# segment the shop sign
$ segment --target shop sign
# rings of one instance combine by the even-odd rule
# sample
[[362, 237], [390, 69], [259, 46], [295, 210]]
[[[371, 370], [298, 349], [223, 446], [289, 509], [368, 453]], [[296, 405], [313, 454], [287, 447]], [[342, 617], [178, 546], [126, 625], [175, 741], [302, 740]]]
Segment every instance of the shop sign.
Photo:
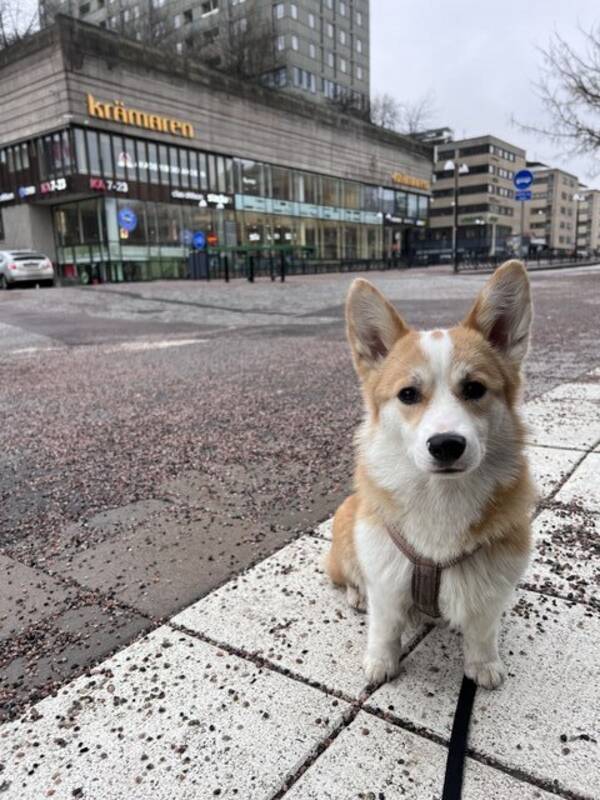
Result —
[[241, 210], [267, 212], [268, 210], [266, 198], [252, 196], [248, 196], [237, 194], [235, 197], [235, 205], [236, 209]]
[[298, 205], [298, 215], [313, 218], [319, 218], [319, 205], [300, 203]]
[[222, 209], [233, 206], [233, 197], [229, 195], [220, 193], [208, 193], [183, 190], [173, 190], [171, 193], [171, 199], [195, 202], [200, 208], [213, 207], [218, 209]]
[[430, 191], [430, 184], [427, 180], [415, 177], [399, 172], [394, 172], [391, 177], [393, 184], [400, 185], [420, 189], [426, 191]]
[[0, 193], [0, 203], [4, 203], [13, 201], [15, 200], [15, 196], [13, 192], [3, 192], [5, 193]]
[[362, 221], [361, 212], [354, 210], [342, 210], [342, 220], [348, 222], [359, 223]]
[[383, 217], [382, 212], [367, 212], [363, 211], [361, 214], [361, 220], [363, 224], [369, 224], [374, 225], [381, 224]]
[[194, 129], [190, 123], [177, 119], [150, 113], [136, 109], [127, 108], [121, 100], [116, 100], [112, 103], [97, 100], [88, 92], [87, 97], [87, 109], [90, 116], [104, 120], [116, 122], [129, 126], [137, 127], [190, 139], [194, 137]]
[[320, 218], [327, 220], [340, 220], [341, 214], [341, 209], [337, 208], [322, 206], [320, 208]]
[[63, 191], [67, 189], [67, 182], [65, 178], [60, 178], [48, 181], [47, 181], [40, 184], [40, 194], [46, 194]]
[[128, 208], [123, 208], [118, 211], [117, 217], [119, 225], [123, 231], [132, 232], [137, 226], [137, 216], [133, 210]]
[[90, 189], [97, 191], [112, 191], [120, 193], [128, 193], [129, 189], [128, 183], [124, 181], [115, 181], [108, 179], [93, 177], [89, 181]]
[[18, 188], [17, 193], [18, 191], [18, 196], [22, 199], [36, 194], [36, 186], [23, 186]]
[[193, 235], [192, 242], [194, 247], [199, 250], [204, 249], [206, 242], [206, 237], [203, 231], [198, 231]]
[[270, 209], [273, 214], [286, 215], [297, 215], [297, 203], [284, 200], [276, 199], [272, 199], [271, 202], [271, 209]]

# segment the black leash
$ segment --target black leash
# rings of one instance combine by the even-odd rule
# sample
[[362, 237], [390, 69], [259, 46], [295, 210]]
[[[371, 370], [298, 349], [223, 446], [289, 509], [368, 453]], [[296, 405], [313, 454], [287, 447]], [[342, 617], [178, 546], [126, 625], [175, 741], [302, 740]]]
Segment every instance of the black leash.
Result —
[[475, 682], [464, 675], [456, 708], [449, 745], [442, 800], [460, 800], [462, 793], [464, 766], [467, 747], [469, 725], [477, 686]]

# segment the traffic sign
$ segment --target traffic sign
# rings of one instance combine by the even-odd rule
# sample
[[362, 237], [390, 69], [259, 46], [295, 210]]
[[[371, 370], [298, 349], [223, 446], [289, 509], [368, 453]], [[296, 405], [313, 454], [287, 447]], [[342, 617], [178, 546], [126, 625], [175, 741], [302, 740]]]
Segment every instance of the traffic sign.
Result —
[[137, 226], [138, 222], [136, 214], [131, 208], [123, 208], [119, 210], [117, 217], [119, 225], [122, 229], [128, 232], [134, 231]]
[[217, 245], [218, 241], [218, 237], [216, 233], [214, 232], [209, 232], [207, 236], [207, 242], [209, 246], [213, 247]]
[[530, 201], [532, 198], [532, 192], [527, 190], [519, 191], [515, 192], [515, 200], [520, 201]]
[[197, 231], [193, 236], [192, 243], [196, 249], [204, 249], [206, 242], [206, 237], [203, 231]]
[[530, 187], [533, 182], [534, 178], [533, 174], [530, 170], [526, 169], [522, 169], [516, 172], [513, 178], [513, 183], [517, 190], [526, 190]]

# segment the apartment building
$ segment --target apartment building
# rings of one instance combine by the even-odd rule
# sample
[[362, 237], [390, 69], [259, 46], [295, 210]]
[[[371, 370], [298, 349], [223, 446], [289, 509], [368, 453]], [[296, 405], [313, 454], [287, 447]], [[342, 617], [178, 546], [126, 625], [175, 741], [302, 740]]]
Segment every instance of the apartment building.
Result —
[[532, 187], [532, 200], [526, 204], [527, 217], [526, 230], [530, 237], [530, 243], [533, 248], [558, 254], [574, 252], [576, 235], [578, 194], [579, 182], [577, 177], [558, 168], [552, 168], [540, 162], [528, 162], [527, 167], [535, 175]]
[[460, 258], [489, 256], [513, 247], [513, 238], [522, 232], [522, 204], [514, 200], [513, 174], [525, 167], [525, 150], [491, 135], [451, 141], [435, 148], [434, 180], [428, 232], [422, 232], [419, 250], [430, 254], [431, 258], [446, 258], [451, 254], [454, 222], [454, 197], [457, 192], [457, 248]]
[[369, 106], [369, 29], [370, 17], [369, 0], [230, 0], [39, 0], [41, 23], [48, 25], [59, 12], [163, 48], [176, 54], [207, 62], [211, 67], [234, 73], [237, 77], [258, 78], [271, 87], [303, 94], [307, 98], [320, 101], [337, 100], [347, 106], [366, 111]]
[[578, 203], [576, 216], [577, 232], [577, 252], [583, 255], [600, 255], [600, 190], [592, 190], [580, 184], [578, 188]]

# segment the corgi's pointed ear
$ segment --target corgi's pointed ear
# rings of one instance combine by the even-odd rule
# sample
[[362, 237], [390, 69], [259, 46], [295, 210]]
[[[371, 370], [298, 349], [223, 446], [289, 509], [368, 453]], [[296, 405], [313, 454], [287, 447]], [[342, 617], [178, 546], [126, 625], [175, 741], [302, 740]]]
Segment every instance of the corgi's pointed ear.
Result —
[[393, 306], [385, 298], [369, 281], [362, 279], [355, 279], [350, 287], [346, 304], [347, 335], [352, 351], [354, 362], [358, 375], [362, 378], [386, 356], [396, 341], [410, 330]]
[[494, 347], [502, 352], [518, 367], [527, 353], [532, 319], [532, 308], [529, 281], [525, 267], [520, 261], [510, 260], [497, 269], [482, 289], [468, 315], [463, 322], [464, 326], [478, 330]]

